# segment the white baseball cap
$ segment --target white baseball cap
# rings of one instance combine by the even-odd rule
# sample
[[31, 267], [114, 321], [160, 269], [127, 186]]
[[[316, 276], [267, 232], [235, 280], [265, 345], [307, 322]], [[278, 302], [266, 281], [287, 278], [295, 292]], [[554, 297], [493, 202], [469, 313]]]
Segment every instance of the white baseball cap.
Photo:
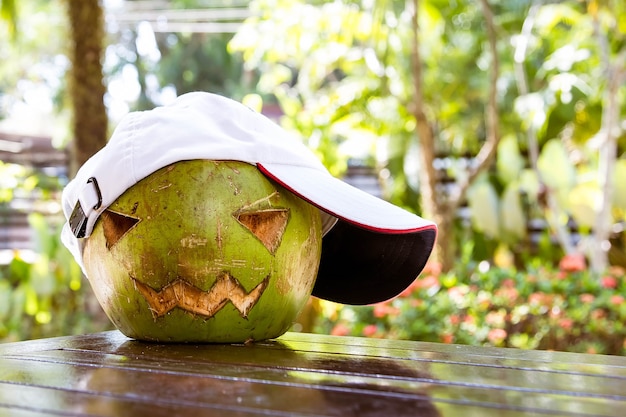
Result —
[[89, 159], [65, 188], [62, 195], [64, 213], [67, 220], [62, 232], [62, 240], [85, 271], [82, 256], [84, 241], [91, 233], [100, 214], [131, 186], [161, 168], [178, 161], [200, 159], [242, 161], [256, 166], [261, 173], [319, 209], [322, 214], [324, 233], [319, 271], [313, 291], [314, 296], [346, 304], [371, 304], [389, 299], [399, 294], [415, 280], [425, 265], [433, 248], [437, 232], [435, 224], [354, 187], [332, 176], [300, 139], [295, 138], [269, 119], [236, 101], [210, 93], [194, 92], [179, 96], [172, 104], [147, 111], [129, 113], [120, 122], [106, 146]]

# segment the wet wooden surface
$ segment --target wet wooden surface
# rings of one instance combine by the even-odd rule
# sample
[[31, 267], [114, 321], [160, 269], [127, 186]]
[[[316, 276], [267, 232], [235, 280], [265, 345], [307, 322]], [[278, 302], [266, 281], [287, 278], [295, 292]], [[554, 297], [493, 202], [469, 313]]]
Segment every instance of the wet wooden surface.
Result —
[[626, 416], [626, 357], [486, 348], [426, 343], [288, 333], [278, 340], [245, 345], [167, 345], [136, 342], [115, 331], [91, 335], [38, 340], [0, 345], [0, 416], [225, 416], [500, 416]]

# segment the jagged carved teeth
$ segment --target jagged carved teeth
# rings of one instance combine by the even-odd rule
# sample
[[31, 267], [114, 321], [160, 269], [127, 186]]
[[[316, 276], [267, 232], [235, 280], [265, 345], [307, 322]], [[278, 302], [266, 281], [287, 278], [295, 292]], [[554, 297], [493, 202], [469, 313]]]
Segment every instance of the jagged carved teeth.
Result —
[[192, 313], [207, 317], [212, 317], [230, 301], [243, 318], [247, 318], [248, 314], [261, 297], [269, 282], [269, 275], [262, 280], [259, 284], [248, 293], [241, 283], [228, 272], [222, 272], [208, 291], [204, 291], [181, 278], [177, 279], [158, 291], [132, 277], [136, 287], [148, 303], [154, 317], [160, 317], [177, 307]]

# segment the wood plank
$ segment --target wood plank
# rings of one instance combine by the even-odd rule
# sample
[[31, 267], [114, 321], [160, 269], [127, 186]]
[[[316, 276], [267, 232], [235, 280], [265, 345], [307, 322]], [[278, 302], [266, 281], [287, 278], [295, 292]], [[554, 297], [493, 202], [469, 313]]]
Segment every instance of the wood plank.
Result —
[[[483, 410], [481, 415], [489, 415], [488, 411], [497, 412], [499, 416], [505, 410], [515, 412], [523, 410], [532, 411], [534, 415], [552, 414], [551, 410], [574, 410], [561, 415], [581, 415], [584, 411], [593, 415], [621, 415], [610, 410], [610, 403], [588, 404], [585, 399], [560, 404], [552, 400], [546, 401], [547, 396], [517, 396], [525, 399], [527, 403], [513, 404], [510, 394], [505, 404], [494, 404], [487, 398], [494, 390], [486, 390], [480, 395], [479, 390], [463, 387], [444, 401], [416, 389], [412, 392], [408, 389], [399, 391], [391, 385], [386, 387], [387, 391], [378, 386], [374, 389], [363, 380], [337, 383], [323, 379], [298, 381], [302, 374], [291, 375], [280, 383], [269, 380], [268, 375], [259, 374], [247, 376], [245, 372], [237, 372], [237, 377], [229, 377], [220, 370], [211, 374], [179, 372], [159, 367], [158, 371], [96, 367], [73, 366], [70, 373], [63, 364], [38, 363], [36, 368], [27, 371], [9, 362], [2, 362], [3, 372], [12, 372], [22, 378], [17, 396], [0, 383], [0, 403], [13, 399], [17, 406], [24, 404], [43, 407], [57, 405], [61, 410], [76, 409], [68, 405], [75, 402], [100, 403], [102, 397], [107, 409], [128, 408], [128, 402], [139, 403], [133, 410], [143, 404], [150, 404], [159, 409], [181, 408], [196, 413], [203, 409], [210, 409], [278, 415], [319, 415], [319, 408], [323, 405], [324, 415], [374, 415], [383, 410], [397, 416], [412, 415], [417, 408], [427, 415], [438, 415], [437, 405], [453, 404]], [[49, 398], [68, 398], [59, 404]], [[548, 409], [538, 406], [542, 402]], [[39, 388], [31, 392], [27, 388]]]
[[161, 369], [173, 368], [187, 371], [202, 370], [202, 372], [214, 371], [218, 364], [261, 369], [270, 368], [285, 371], [303, 371], [331, 373], [335, 375], [349, 375], [355, 377], [392, 378], [396, 381], [427, 380], [434, 384], [443, 381], [453, 384], [467, 384], [497, 388], [501, 386], [503, 377], [507, 379], [509, 389], [532, 390], [540, 386], [542, 391], [559, 392], [568, 392], [579, 395], [615, 397], [619, 399], [626, 399], [626, 377], [598, 373], [507, 367], [469, 363], [426, 360], [352, 355], [332, 353], [299, 351], [277, 348], [278, 344], [235, 346], [160, 345], [130, 341], [110, 353], [114, 359], [110, 362], [100, 352], [82, 351], [47, 351], [30, 354], [30, 358], [54, 362], [80, 364], [96, 362], [109, 365], [117, 363], [116, 356], [131, 359], [134, 367], [150, 369], [157, 362]]
[[[345, 396], [356, 395], [362, 404], [365, 397], [379, 402], [408, 405], [427, 399], [435, 403], [449, 403], [503, 410], [527, 409], [540, 414], [555, 410], [571, 410], [571, 415], [586, 412], [595, 415], [621, 416], [624, 402], [613, 398], [586, 397], [565, 392], [559, 393], [547, 392], [540, 388], [533, 391], [516, 389], [512, 387], [481, 386], [476, 384], [453, 384], [448, 381], [437, 381], [417, 375], [412, 378], [399, 379], [382, 376], [366, 376], [369, 372], [355, 373], [328, 372], [324, 370], [308, 371], [303, 368], [295, 371], [254, 366], [207, 364], [203, 367], [194, 362], [187, 366], [178, 366], [161, 361], [155, 362], [148, 355], [143, 365], [137, 360], [129, 361], [126, 357], [103, 360], [88, 359], [86, 364], [38, 361], [37, 368], [28, 370], [30, 364], [16, 359], [7, 359], [0, 362], [0, 379], [6, 379], [6, 373], [21, 376], [23, 384], [45, 383], [48, 387], [70, 390], [85, 386], [90, 391], [96, 390], [100, 394], [119, 396], [131, 393], [134, 398], [149, 398], [153, 395], [152, 386], [168, 385], [169, 395], [182, 395], [185, 399], [197, 402], [206, 400], [213, 404], [225, 402], [224, 406], [233, 406], [221, 394], [232, 392], [232, 384], [246, 386], [242, 391], [248, 393], [261, 391], [268, 397], [285, 396], [298, 399], [307, 398], [306, 392], [313, 390], [327, 398], [335, 398], [340, 394]], [[200, 388], [200, 397], [190, 398], [194, 391], [187, 391], [188, 387]], [[270, 410], [280, 409], [284, 404], [270, 404]], [[206, 387], [211, 393], [219, 392], [218, 397], [206, 396]], [[185, 388], [183, 393], [177, 393], [178, 386]], [[292, 404], [287, 404], [292, 412], [296, 410]], [[349, 411], [338, 409], [342, 414]], [[66, 370], [71, 365], [71, 374]], [[13, 381], [18, 378], [9, 376]], [[84, 381], [93, 381], [86, 385]]]
[[626, 368], [626, 357], [596, 354], [592, 355], [579, 353], [535, 350], [528, 350], [509, 348], [502, 348], [426, 342], [420, 342], [403, 340], [373, 339], [362, 337], [340, 337], [324, 335], [297, 333], [287, 333], [278, 340], [285, 342], [300, 342], [317, 344], [334, 345], [343, 352], [359, 347], [368, 348], [374, 346], [379, 349], [412, 351], [417, 352], [434, 352], [444, 354], [460, 354], [470, 357], [485, 357], [523, 360], [551, 364], [557, 362], [595, 364]]
[[139, 416], [161, 417], [194, 416], [212, 415], [229, 417], [254, 415], [258, 412], [255, 408], [244, 407], [226, 408], [211, 404], [196, 404], [174, 401], [168, 401], [166, 397], [158, 399], [148, 399], [134, 398], [129, 395], [102, 395], [102, 393], [53, 389], [43, 387], [12, 385], [0, 383], [0, 396], [4, 401], [0, 400], [0, 415], [9, 417], [18, 416], [32, 417], [49, 416], [108, 416], [112, 417]]
[[[504, 369], [509, 369], [509, 376], [514, 378], [526, 371], [539, 371], [538, 376], [534, 376], [530, 384], [535, 385], [539, 378], [546, 379], [546, 387], [557, 386], [560, 378], [566, 385], [572, 378], [591, 377], [582, 381], [597, 386], [594, 375], [601, 380], [598, 391], [606, 394], [602, 384], [609, 385], [609, 391], [621, 396], [625, 391], [617, 391], [621, 384], [626, 382], [626, 370], [625, 366], [586, 364], [579, 360], [574, 362], [533, 362], [528, 359], [522, 360], [511, 360], [486, 356], [466, 355], [461, 352], [449, 354], [401, 349], [382, 349], [372, 346], [356, 348], [350, 345], [343, 345], [333, 349], [331, 345], [310, 342], [285, 344], [282, 339], [278, 342], [264, 342], [245, 347], [244, 355], [236, 347], [218, 345], [212, 346], [144, 344], [122, 339], [126, 341], [107, 351], [132, 357], [150, 355], [161, 360], [186, 360], [195, 354], [198, 349], [204, 352], [194, 360], [227, 363], [249, 359], [247, 363], [268, 366], [291, 368], [297, 368], [302, 360], [333, 363], [337, 366], [348, 363], [358, 368], [357, 358], [361, 361], [367, 360], [370, 368], [381, 368], [395, 360], [406, 366], [392, 370], [397, 373], [403, 370], [410, 373], [417, 371], [427, 372], [433, 367], [444, 372], [449, 371], [454, 377], [469, 373], [469, 377], [475, 380], [481, 376], [488, 380], [498, 376]], [[286, 352], [277, 357], [270, 349], [277, 349]], [[97, 352], [103, 352], [103, 347], [98, 347]], [[350, 361], [345, 360], [348, 356]]]
[[[322, 414], [338, 416], [355, 415], [366, 415], [374, 410], [386, 410], [395, 415], [407, 415], [406, 410], [423, 409], [436, 410], [426, 395], [416, 390], [412, 392], [393, 392], [356, 385], [350, 386], [321, 386], [314, 384], [285, 381], [280, 384], [269, 382], [260, 375], [253, 377], [227, 377], [220, 375], [166, 371], [156, 371], [100, 367], [72, 366], [70, 370], [66, 365], [55, 363], [38, 363], [37, 367], [28, 369], [8, 360], [1, 363], [3, 375], [7, 372], [20, 375], [19, 397], [12, 397], [15, 393], [11, 392], [5, 397], [6, 385], [0, 385], [0, 403], [30, 404], [55, 405], [51, 397], [43, 397], [38, 390], [29, 395], [28, 388], [48, 389], [56, 399], [57, 392], [95, 395], [104, 398], [107, 402], [111, 400], [151, 405], [158, 408], [165, 407], [188, 408], [188, 412], [197, 412], [199, 408], [274, 415], [319, 415], [320, 406], [324, 406]], [[68, 403], [62, 403], [57, 406], [63, 410], [68, 407]], [[68, 401], [74, 400], [68, 396]]]
[[277, 340], [244, 345], [197, 345], [144, 343], [131, 340], [115, 331], [100, 334], [42, 340], [0, 345], [0, 415], [83, 415], [92, 404], [101, 404], [87, 414], [94, 415], [120, 415], [119, 410], [134, 410], [132, 414], [169, 415], [401, 415], [490, 416], [554, 415], [573, 416], [622, 416], [626, 403], [626, 358], [616, 357], [473, 347], [359, 338], [349, 338], [289, 333]]
[[[6, 348], [0, 368], [0, 380], [6, 372], [23, 375], [30, 362], [37, 361], [36, 373], [31, 380], [47, 380], [54, 388], [72, 390], [91, 374], [100, 372], [95, 379], [126, 381], [135, 396], [149, 397], [149, 392], [135, 387], [152, 383], [156, 374], [158, 380], [167, 382], [197, 380], [195, 386], [208, 385], [228, 393], [234, 383], [245, 383], [250, 393], [255, 386], [270, 397], [280, 393], [292, 398], [306, 398], [310, 390], [326, 397], [336, 397], [338, 392], [351, 396], [378, 398], [376, 403], [387, 402], [391, 398], [412, 403], [434, 403], [441, 407], [452, 404], [462, 404], [466, 407], [514, 412], [525, 410], [549, 414], [559, 409], [566, 415], [620, 415], [625, 402], [624, 377], [586, 372], [535, 369], [531, 366], [517, 368], [509, 366], [489, 365], [461, 361], [462, 356], [433, 362], [432, 356], [440, 352], [406, 350], [406, 346], [381, 348], [378, 341], [347, 338], [346, 345], [312, 341], [310, 335], [289, 335], [291, 346], [283, 340], [246, 345], [164, 345], [143, 343], [129, 340], [113, 332], [96, 339], [88, 338], [60, 339], [53, 343], [39, 342], [39, 349], [27, 352]], [[67, 377], [66, 367], [71, 367], [73, 375], [80, 375], [79, 381]], [[273, 404], [267, 411], [281, 409], [279, 404]], [[123, 393], [106, 391], [106, 395], [123, 395]], [[211, 403], [226, 399], [220, 397], [211, 399]], [[304, 409], [297, 412], [310, 413], [315, 410]], [[349, 410], [336, 408], [345, 414]]]

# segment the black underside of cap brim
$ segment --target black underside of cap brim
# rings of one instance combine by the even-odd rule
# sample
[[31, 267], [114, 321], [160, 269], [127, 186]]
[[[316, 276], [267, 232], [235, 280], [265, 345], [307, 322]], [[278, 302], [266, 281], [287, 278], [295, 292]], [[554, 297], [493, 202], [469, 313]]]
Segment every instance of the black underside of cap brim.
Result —
[[340, 220], [323, 238], [321, 260], [317, 278], [312, 295], [327, 300], [345, 304], [362, 305], [385, 301], [398, 295], [415, 280], [424, 267], [433, 249], [436, 237], [436, 229], [432, 228], [406, 233], [395, 233], [389, 234], [363, 229], [344, 221]]

